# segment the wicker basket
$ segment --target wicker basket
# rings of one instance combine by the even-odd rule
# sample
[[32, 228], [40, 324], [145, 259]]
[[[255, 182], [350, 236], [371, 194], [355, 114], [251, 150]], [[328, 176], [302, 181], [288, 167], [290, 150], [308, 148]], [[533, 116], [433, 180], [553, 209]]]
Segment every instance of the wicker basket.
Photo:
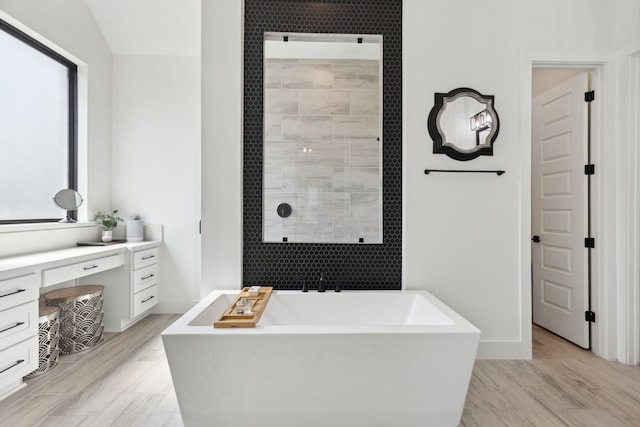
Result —
[[44, 374], [57, 365], [60, 351], [59, 346], [59, 341], [60, 337], [59, 332], [60, 324], [59, 309], [54, 306], [39, 306], [39, 361], [38, 368], [24, 378], [32, 378]]
[[76, 353], [93, 347], [103, 341], [103, 316], [103, 293], [104, 287], [100, 285], [83, 285], [75, 287], [65, 288], [44, 294], [45, 304], [57, 306], [60, 310], [60, 349], [63, 354]]

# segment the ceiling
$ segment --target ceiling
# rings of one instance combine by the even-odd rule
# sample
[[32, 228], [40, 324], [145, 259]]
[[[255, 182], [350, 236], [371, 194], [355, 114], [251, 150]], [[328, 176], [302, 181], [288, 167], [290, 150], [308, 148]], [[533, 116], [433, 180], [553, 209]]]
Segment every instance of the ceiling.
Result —
[[201, 22], [201, 0], [83, 0], [89, 8], [113, 53], [124, 55], [159, 55], [182, 56], [200, 56]]

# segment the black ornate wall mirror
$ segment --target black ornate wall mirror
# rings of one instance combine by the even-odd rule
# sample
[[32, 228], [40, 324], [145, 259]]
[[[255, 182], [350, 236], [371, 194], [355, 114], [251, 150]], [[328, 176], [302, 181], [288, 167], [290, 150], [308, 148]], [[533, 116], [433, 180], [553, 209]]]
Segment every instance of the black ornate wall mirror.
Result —
[[435, 93], [435, 104], [428, 117], [428, 131], [434, 143], [432, 152], [443, 154], [460, 161], [472, 160], [481, 155], [493, 155], [493, 144], [499, 133], [499, 117], [494, 108], [494, 95], [483, 95], [474, 89], [466, 88], [458, 88], [446, 93]]

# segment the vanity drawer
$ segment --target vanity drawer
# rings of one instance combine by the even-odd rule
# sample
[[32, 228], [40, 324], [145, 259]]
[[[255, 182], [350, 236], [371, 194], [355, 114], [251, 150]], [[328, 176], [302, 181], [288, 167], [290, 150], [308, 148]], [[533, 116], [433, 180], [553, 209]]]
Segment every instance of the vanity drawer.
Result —
[[43, 286], [47, 286], [75, 279], [100, 272], [118, 267], [123, 264], [122, 257], [122, 253], [114, 255], [90, 260], [79, 263], [72, 264], [43, 271]]
[[0, 280], [0, 310], [4, 310], [30, 301], [37, 300], [39, 296], [39, 284], [35, 272], [27, 275], [4, 280]]
[[0, 351], [0, 382], [19, 380], [26, 375], [38, 368], [39, 359], [38, 361], [38, 336], [34, 335], [33, 337]]
[[0, 312], [0, 349], [9, 347], [25, 339], [38, 334], [39, 324], [39, 309], [37, 300], [32, 301]]
[[150, 249], [137, 252], [134, 252], [133, 256], [134, 258], [134, 269], [138, 269], [144, 267], [154, 264], [158, 263], [158, 248], [154, 248]]
[[135, 270], [133, 274], [134, 278], [134, 287], [133, 292], [136, 293], [153, 285], [157, 284], [158, 280], [158, 267], [157, 263], [152, 265]]
[[134, 295], [134, 311], [133, 316], [135, 317], [147, 311], [158, 304], [158, 287], [159, 286], [155, 285], [138, 293]]

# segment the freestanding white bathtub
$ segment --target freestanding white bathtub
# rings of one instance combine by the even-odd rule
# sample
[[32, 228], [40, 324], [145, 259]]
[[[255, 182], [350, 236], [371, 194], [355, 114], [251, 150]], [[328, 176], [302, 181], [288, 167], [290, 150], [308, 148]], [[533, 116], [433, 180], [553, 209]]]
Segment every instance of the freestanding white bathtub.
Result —
[[481, 331], [426, 291], [362, 291], [334, 293], [274, 291], [257, 328], [214, 329], [213, 324], [239, 291], [215, 291], [185, 314], [162, 333], [163, 340], [183, 421], [186, 426], [241, 427], [428, 427], [457, 426], [460, 421]]

